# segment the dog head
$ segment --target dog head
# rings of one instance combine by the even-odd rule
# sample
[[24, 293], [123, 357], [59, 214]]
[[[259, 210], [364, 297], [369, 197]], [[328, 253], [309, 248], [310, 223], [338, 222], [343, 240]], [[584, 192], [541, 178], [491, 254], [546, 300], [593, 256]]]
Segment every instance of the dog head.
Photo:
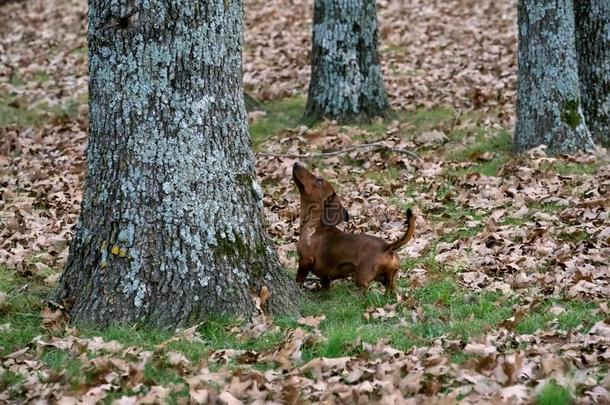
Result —
[[349, 215], [343, 206], [339, 197], [330, 183], [324, 179], [309, 172], [304, 166], [296, 161], [293, 166], [293, 179], [299, 190], [301, 198], [301, 224], [306, 223], [313, 220], [318, 221], [325, 225], [334, 226], [349, 219]]

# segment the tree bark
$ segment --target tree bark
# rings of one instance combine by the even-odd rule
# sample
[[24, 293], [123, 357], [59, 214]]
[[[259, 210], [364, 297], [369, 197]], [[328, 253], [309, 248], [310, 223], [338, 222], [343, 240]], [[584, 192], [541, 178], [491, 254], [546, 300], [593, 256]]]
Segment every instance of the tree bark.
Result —
[[578, 55], [580, 84], [584, 113], [587, 125], [595, 141], [606, 146], [610, 145], [610, 0], [578, 0], [574, 3], [576, 26], [576, 47]]
[[517, 120], [515, 138], [515, 149], [520, 152], [542, 144], [548, 145], [547, 152], [553, 154], [592, 150], [594, 146], [591, 135], [585, 123], [581, 103], [574, 33], [574, 16], [572, 0], [519, 0], [518, 7], [519, 41], [518, 58], [518, 87]]
[[311, 65], [311, 77], [305, 119], [311, 123], [324, 118], [337, 120], [341, 122], [368, 121], [373, 117], [387, 115], [390, 108], [383, 81], [380, 62], [377, 50], [378, 34], [375, 0], [315, 0]]
[[90, 137], [87, 152], [88, 167], [80, 217], [70, 249], [70, 254], [55, 297], [57, 301], [65, 303], [73, 322], [99, 324], [142, 322], [160, 327], [172, 327], [193, 322], [215, 313], [246, 315], [256, 310], [251, 294], [258, 294], [265, 285], [272, 294], [267, 306], [271, 311], [296, 312], [297, 287], [280, 266], [263, 224], [262, 191], [256, 182], [253, 156], [250, 147], [244, 103], [241, 69], [242, 2], [237, 0], [120, 2], [113, 0], [89, 0]]

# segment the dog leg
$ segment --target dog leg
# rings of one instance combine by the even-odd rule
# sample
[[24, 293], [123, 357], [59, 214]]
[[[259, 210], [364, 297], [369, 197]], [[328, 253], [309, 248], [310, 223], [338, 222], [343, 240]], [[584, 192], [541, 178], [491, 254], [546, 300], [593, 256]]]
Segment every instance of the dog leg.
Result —
[[400, 266], [400, 262], [397, 256], [395, 255], [392, 262], [387, 268], [386, 275], [387, 281], [386, 290], [386, 294], [393, 293], [395, 289], [395, 286], [398, 275], [398, 273]]
[[376, 279], [379, 279], [374, 258], [367, 257], [359, 263], [356, 267], [354, 280], [356, 284], [360, 289], [364, 293], [369, 289], [370, 283]]
[[368, 272], [364, 272], [360, 271], [356, 274], [355, 280], [354, 280], [358, 288], [360, 289], [362, 293], [366, 293], [368, 290], [370, 283], [372, 280]]
[[395, 289], [395, 285], [397, 272], [392, 272], [387, 275], [385, 279], [383, 284], [384, 284], [386, 290], [385, 293], [388, 294], [393, 293]]
[[313, 271], [313, 263], [309, 262], [303, 262], [299, 261], [299, 266], [297, 272], [296, 279], [297, 285], [302, 286], [305, 281], [307, 276], [309, 272]]

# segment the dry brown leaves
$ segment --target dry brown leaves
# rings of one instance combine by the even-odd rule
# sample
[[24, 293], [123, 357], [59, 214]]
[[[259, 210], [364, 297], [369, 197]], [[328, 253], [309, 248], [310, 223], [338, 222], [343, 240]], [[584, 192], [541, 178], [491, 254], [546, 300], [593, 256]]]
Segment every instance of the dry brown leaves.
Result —
[[[61, 267], [67, 255], [67, 243], [71, 238], [71, 228], [77, 217], [80, 204], [80, 194], [84, 173], [84, 153], [86, 141], [86, 107], [83, 103], [87, 94], [86, 39], [84, 33], [86, 22], [86, 4], [81, 1], [28, 2], [5, 4], [0, 15], [0, 95], [12, 100], [12, 106], [47, 123], [41, 128], [13, 125], [0, 128], [0, 261], [26, 274], [46, 274], [49, 266], [55, 268]], [[68, 119], [61, 111], [69, 107], [72, 102], [76, 119]], [[36, 265], [30, 264], [35, 257]]]
[[[133, 394], [116, 399], [113, 403], [164, 403], [170, 393], [188, 390], [187, 398], [193, 403], [263, 403], [267, 401], [297, 403], [302, 400], [312, 402], [357, 404], [370, 402], [410, 404], [425, 403], [462, 403], [466, 404], [489, 403], [505, 404], [527, 403], [547, 381], [554, 380], [576, 392], [583, 392], [579, 403], [606, 403], [610, 398], [610, 379], [597, 377], [610, 360], [610, 319], [598, 322], [586, 336], [551, 330], [524, 336], [517, 335], [505, 329], [489, 333], [484, 339], [464, 345], [458, 341], [440, 339], [424, 347], [415, 347], [406, 352], [394, 349], [382, 341], [375, 345], [362, 344], [359, 357], [319, 358], [303, 363], [301, 349], [315, 340], [315, 336], [299, 328], [288, 333], [284, 342], [276, 350], [264, 352], [225, 350], [215, 352], [209, 357], [208, 362], [233, 365], [212, 372], [205, 361], [191, 362], [179, 352], [169, 351], [153, 353], [133, 347], [126, 348], [116, 342], [104, 342], [100, 338], [84, 339], [70, 335], [64, 338], [36, 338], [28, 347], [0, 358], [0, 374], [8, 371], [24, 376], [23, 393], [27, 401], [50, 401], [64, 404], [79, 403], [98, 403], [114, 390], [129, 390]], [[40, 361], [39, 353], [45, 346], [68, 352], [80, 360], [89, 378], [67, 386], [65, 373], [50, 370]], [[184, 382], [162, 386], [151, 385], [144, 377], [144, 368], [148, 362], [160, 361], [159, 357], [182, 378]], [[472, 357], [460, 365], [451, 362], [450, 354], [460, 350]], [[276, 364], [274, 369], [262, 373], [251, 365], [261, 362]], [[8, 400], [7, 394], [0, 392], [0, 400]]]
[[[5, 226], [1, 234], [0, 259], [27, 272], [25, 259], [40, 254], [39, 262], [52, 267], [61, 266], [66, 255], [66, 245], [79, 203], [83, 172], [83, 153], [86, 135], [86, 107], [82, 104], [87, 92], [86, 49], [86, 2], [79, 0], [56, 0], [48, 2], [34, 1], [4, 4], [0, 21], [0, 92], [13, 98], [14, 106], [31, 110], [36, 114], [57, 117], [57, 110], [74, 103], [79, 111], [77, 119], [66, 122], [55, 118], [41, 129], [16, 127], [0, 128], [0, 220]], [[461, 108], [474, 107], [496, 108], [504, 117], [511, 110], [514, 91], [515, 9], [513, 3], [479, 2], [461, 0], [430, 4], [423, 2], [379, 2], [380, 37], [385, 74], [393, 106], [399, 109], [450, 104]], [[307, 85], [309, 68], [308, 58], [312, 3], [274, 0], [270, 2], [246, 1], [246, 46], [244, 54], [244, 79], [247, 89], [262, 100], [273, 99], [294, 93], [303, 94]], [[424, 175], [434, 175], [440, 167], [432, 164], [422, 169]]]
[[[609, 360], [610, 321], [600, 321], [588, 332], [565, 333], [552, 328], [529, 335], [517, 335], [513, 327], [538, 297], [577, 297], [597, 302], [606, 319], [610, 313], [607, 302], [610, 291], [610, 165], [605, 162], [592, 176], [560, 176], [552, 167], [561, 162], [546, 157], [542, 150], [533, 151], [529, 160], [510, 160], [497, 178], [475, 174], [451, 177], [446, 170], [464, 168], [494, 158], [494, 153], [473, 154], [468, 162], [449, 162], [442, 153], [428, 154], [414, 160], [405, 155], [363, 149], [326, 159], [319, 173], [335, 183], [352, 218], [345, 228], [352, 232], [367, 232], [392, 240], [404, 230], [402, 204], [414, 205], [418, 218], [416, 239], [401, 251], [413, 259], [427, 254], [436, 243], [436, 262], [456, 269], [465, 288], [501, 292], [508, 296], [535, 297], [501, 324], [501, 329], [467, 342], [443, 338], [402, 353], [381, 342], [374, 346], [362, 344], [362, 356], [303, 361], [303, 351], [323, 338], [318, 329], [323, 317], [299, 319], [300, 328], [287, 331], [283, 343], [268, 351], [219, 350], [197, 363], [168, 348], [173, 341], [201, 339], [194, 327], [159, 345], [156, 353], [95, 338], [86, 339], [67, 329], [60, 313], [46, 308], [42, 316], [49, 335], [36, 338], [28, 347], [0, 358], [0, 375], [8, 371], [24, 376], [24, 396], [29, 402], [96, 403], [118, 389], [132, 392], [115, 403], [164, 403], [170, 393], [186, 390], [192, 403], [336, 402], [343, 403], [455, 403], [527, 403], [550, 378], [581, 393], [581, 403], [609, 401], [610, 380], [596, 378]], [[86, 3], [82, 0], [31, 0], [2, 6], [0, 17], [0, 94], [8, 95], [15, 107], [49, 115], [42, 126], [14, 125], [0, 128], [0, 260], [26, 277], [38, 277], [53, 284], [66, 257], [72, 227], [77, 218], [84, 172], [87, 112], [81, 103], [87, 91], [85, 43]], [[400, 110], [449, 104], [461, 111], [470, 108], [498, 113], [485, 126], [493, 129], [493, 122], [510, 123], [514, 100], [516, 15], [514, 2], [472, 1], [416, 2], [379, 2], [380, 36], [384, 73], [393, 106]], [[245, 83], [248, 91], [264, 100], [305, 93], [309, 71], [308, 60], [312, 2], [246, 0]], [[258, 159], [258, 174], [266, 191], [265, 206], [270, 234], [285, 242], [277, 245], [285, 267], [295, 269], [294, 242], [298, 236], [298, 200], [289, 176], [294, 159], [266, 157]], [[276, 153], [307, 153], [333, 150], [351, 145], [361, 130], [326, 124], [313, 129], [298, 128], [263, 146]], [[386, 131], [384, 145], [395, 149], [443, 147], [451, 130], [469, 126], [457, 117], [455, 126], [414, 134], [410, 125], [394, 123]], [[74, 386], [67, 383], [65, 373], [50, 370], [39, 358], [44, 347], [64, 351], [81, 360], [85, 373], [93, 377]], [[475, 236], [446, 243], [438, 240], [454, 230], [434, 215], [448, 203], [481, 214], [487, 220], [464, 219], [463, 228], [478, 229]], [[165, 361], [185, 382], [159, 387], [142, 378], [144, 367], [150, 361]], [[262, 313], [230, 330], [240, 339], [254, 339], [277, 327]], [[361, 316], [380, 321], [400, 317], [394, 303], [382, 308], [371, 308]], [[413, 288], [427, 283], [428, 269], [420, 267], [402, 275]], [[363, 175], [368, 172], [386, 173], [391, 167], [398, 174], [381, 185]], [[80, 99], [76, 113], [61, 118], [56, 110]], [[461, 365], [451, 362], [451, 354], [462, 351], [473, 357]], [[252, 366], [259, 361], [275, 365], [273, 370], [262, 372]], [[437, 192], [450, 179], [454, 190], [439, 198]], [[425, 316], [419, 308], [412, 309], [412, 320]], [[556, 204], [560, 210], [544, 211], [543, 204]], [[550, 309], [557, 316], [564, 310], [558, 305]], [[0, 391], [0, 403], [8, 400], [7, 394]]]
[[[379, 35], [380, 49], [384, 79], [393, 107], [400, 109], [449, 105], [460, 109], [471, 108], [495, 111], [502, 121], [510, 121], [513, 114], [516, 76], [517, 17], [515, 1], [504, 2], [465, 0], [435, 1], [414, 0], [410, 1], [384, 1], [378, 1]], [[310, 71], [309, 62], [313, 1], [276, 0], [272, 1], [246, 0], [246, 46], [244, 54], [244, 82], [248, 91], [258, 98], [265, 100], [296, 94], [306, 94]]]

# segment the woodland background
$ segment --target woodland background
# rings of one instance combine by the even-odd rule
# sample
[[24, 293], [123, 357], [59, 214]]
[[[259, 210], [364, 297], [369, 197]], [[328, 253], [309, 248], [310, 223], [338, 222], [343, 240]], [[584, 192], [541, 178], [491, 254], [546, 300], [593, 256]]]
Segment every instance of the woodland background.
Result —
[[263, 103], [249, 113], [250, 130], [265, 201], [268, 228], [287, 271], [295, 271], [298, 198], [289, 174], [295, 158], [269, 156], [325, 152], [380, 139], [387, 147], [416, 151], [419, 157], [364, 147], [346, 154], [309, 159], [306, 163], [335, 184], [352, 218], [345, 228], [394, 240], [403, 229], [404, 207], [413, 206], [418, 217], [416, 239], [402, 251], [403, 264], [397, 297], [386, 297], [378, 286], [363, 298], [349, 282], [336, 282], [328, 293], [309, 292], [302, 309], [303, 317], [271, 319], [263, 313], [249, 320], [217, 319], [174, 333], [138, 327], [85, 328], [79, 330], [67, 326], [61, 312], [46, 307], [45, 298], [55, 285], [67, 255], [67, 246], [79, 211], [87, 133], [87, 75], [86, 2], [79, 0], [30, 1], [0, 4], [0, 402], [50, 401], [97, 403], [208, 402], [233, 403], [270, 400], [289, 403], [325, 401], [365, 403], [372, 399], [387, 403], [451, 403], [459, 399], [466, 403], [556, 403], [610, 401], [608, 372], [610, 335], [610, 222], [608, 218], [610, 171], [607, 155], [547, 157], [541, 147], [523, 155], [511, 154], [516, 81], [516, 4], [509, 2], [455, 0], [439, 2], [378, 2], [381, 53], [385, 81], [395, 116], [363, 126], [340, 126], [327, 122], [310, 129], [300, 124], [308, 81], [312, 2], [245, 0], [244, 81], [247, 93]]

